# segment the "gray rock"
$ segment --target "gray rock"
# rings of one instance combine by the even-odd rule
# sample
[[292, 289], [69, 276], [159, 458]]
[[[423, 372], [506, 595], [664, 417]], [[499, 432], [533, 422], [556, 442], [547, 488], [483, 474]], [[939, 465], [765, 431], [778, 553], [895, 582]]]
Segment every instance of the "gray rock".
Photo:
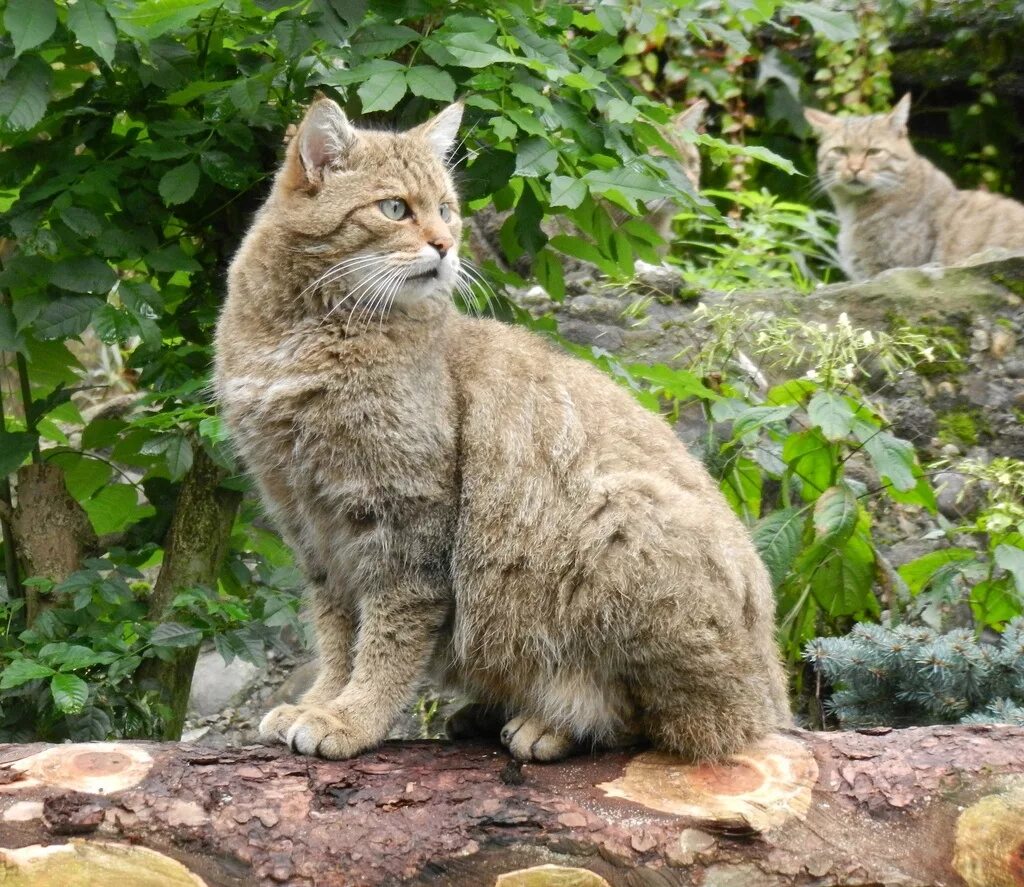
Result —
[[267, 704], [269, 708], [286, 703], [296, 703], [301, 697], [312, 685], [315, 680], [319, 670], [318, 660], [311, 659], [296, 666], [277, 689], [270, 696]]
[[984, 504], [984, 493], [978, 483], [969, 481], [967, 477], [955, 471], [943, 471], [933, 477], [936, 493], [936, 499], [939, 511], [946, 517], [952, 520], [970, 519]]
[[259, 681], [260, 669], [253, 664], [237, 659], [226, 665], [221, 655], [215, 651], [208, 651], [200, 654], [196, 663], [187, 713], [193, 717], [217, 714], [246, 696]]
[[912, 442], [919, 446], [934, 437], [938, 429], [936, 414], [925, 402], [918, 398], [908, 397], [901, 397], [889, 403], [889, 412], [893, 433], [902, 438]]

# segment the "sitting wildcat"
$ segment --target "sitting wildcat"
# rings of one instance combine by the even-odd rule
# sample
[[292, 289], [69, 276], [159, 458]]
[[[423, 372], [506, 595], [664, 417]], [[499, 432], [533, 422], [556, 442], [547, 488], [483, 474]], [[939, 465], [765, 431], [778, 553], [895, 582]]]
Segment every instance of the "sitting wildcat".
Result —
[[264, 205], [230, 267], [228, 295], [217, 330], [216, 389], [234, 443], [308, 578], [322, 670], [300, 705], [281, 705], [265, 716], [260, 733], [299, 752], [333, 758], [350, 757], [381, 742], [423, 678], [431, 673], [507, 719], [502, 739], [519, 760], [554, 760], [579, 747], [625, 743], [644, 735], [661, 747], [698, 760], [726, 755], [789, 720], [785, 684], [775, 645], [772, 588], [752, 543], [701, 464], [687, 453], [666, 424], [602, 374], [524, 330], [459, 315], [449, 299], [460, 272], [458, 198], [445, 163], [460, 124], [461, 104], [404, 134], [355, 129], [335, 103], [321, 98], [309, 109]]
[[891, 267], [912, 267], [930, 263], [953, 264], [989, 247], [1024, 249], [1024, 205], [1008, 198], [979, 190], [957, 190], [949, 178], [929, 161], [915, 152], [909, 140], [907, 126], [911, 98], [907, 93], [889, 114], [840, 118], [815, 109], [805, 109], [805, 117], [819, 137], [818, 173], [836, 208], [840, 220], [839, 251], [844, 272], [852, 279], [864, 279]]

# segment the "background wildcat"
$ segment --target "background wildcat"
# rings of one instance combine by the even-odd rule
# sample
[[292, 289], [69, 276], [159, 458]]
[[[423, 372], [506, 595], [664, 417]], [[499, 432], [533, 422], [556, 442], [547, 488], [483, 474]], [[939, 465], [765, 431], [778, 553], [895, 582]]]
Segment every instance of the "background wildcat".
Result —
[[909, 94], [905, 94], [889, 114], [839, 117], [808, 107], [804, 115], [819, 136], [818, 173], [835, 206], [840, 219], [839, 252], [844, 271], [853, 279], [863, 279], [891, 267], [917, 266], [933, 262], [949, 266], [991, 246], [1024, 250], [1024, 205], [1003, 196], [979, 190], [957, 190], [948, 176], [914, 150], [908, 135]]
[[429, 669], [508, 719], [501, 737], [518, 759], [554, 760], [581, 744], [619, 744], [644, 734], [666, 749], [697, 759], [728, 754], [789, 719], [785, 683], [774, 642], [774, 601], [768, 576], [744, 529], [701, 464], [687, 453], [666, 424], [602, 374], [521, 330], [460, 316], [449, 302], [461, 268], [456, 249], [462, 229], [456, 195], [444, 161], [455, 141], [462, 106], [451, 106], [430, 122], [405, 134], [355, 130], [332, 101], [315, 102], [289, 149], [271, 194], [231, 265], [228, 298], [217, 331], [216, 389], [235, 443], [309, 578], [323, 671], [300, 705], [278, 706], [263, 720], [262, 733], [305, 753], [347, 757], [379, 742]]

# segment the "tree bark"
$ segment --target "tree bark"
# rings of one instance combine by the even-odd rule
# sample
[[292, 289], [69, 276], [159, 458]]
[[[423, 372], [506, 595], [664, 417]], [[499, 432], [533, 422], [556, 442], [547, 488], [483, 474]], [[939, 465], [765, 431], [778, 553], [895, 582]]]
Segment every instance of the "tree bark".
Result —
[[13, 886], [82, 883], [249, 885], [380, 885], [400, 883], [514, 887], [542, 885], [698, 885], [724, 887], [799, 885], [893, 885], [995, 887], [1024, 884], [1024, 728], [980, 725], [843, 733], [790, 732], [776, 735], [719, 765], [688, 766], [655, 752], [622, 752], [546, 765], [515, 765], [497, 745], [426, 742], [393, 743], [350, 761], [323, 761], [264, 746], [218, 751], [180, 744], [100, 743], [75, 746], [0, 746], [0, 871]]
[[[170, 527], [165, 540], [163, 562], [149, 601], [150, 618], [159, 621], [167, 618], [169, 607], [177, 592], [198, 586], [215, 587], [226, 553], [234, 521], [241, 499], [241, 493], [220, 487], [226, 475], [212, 460], [200, 446], [195, 444], [193, 464], [183, 481]], [[153, 682], [160, 689], [161, 701], [171, 710], [164, 726], [163, 739], [175, 740], [181, 737], [199, 645], [180, 650], [171, 660], [148, 660], [140, 670], [140, 680]]]

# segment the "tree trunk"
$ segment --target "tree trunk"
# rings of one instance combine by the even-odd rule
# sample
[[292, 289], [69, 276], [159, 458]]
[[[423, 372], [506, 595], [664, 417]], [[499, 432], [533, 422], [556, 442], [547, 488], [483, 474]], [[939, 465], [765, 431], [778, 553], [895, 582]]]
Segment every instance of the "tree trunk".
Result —
[[[221, 487], [226, 473], [216, 465], [199, 445], [195, 445], [193, 465], [184, 479], [164, 545], [163, 562], [149, 602], [150, 618], [159, 621], [167, 618], [170, 605], [177, 592], [199, 586], [215, 587], [226, 552], [241, 494]], [[160, 690], [161, 700], [171, 711], [164, 725], [163, 738], [173, 740], [180, 738], [199, 646], [182, 649], [170, 660], [147, 660], [140, 670], [140, 680], [153, 682]]]
[[548, 885], [681, 885], [775, 887], [782, 885], [894, 885], [996, 887], [1024, 884], [1024, 728], [981, 725], [842, 733], [791, 732], [774, 736], [719, 765], [687, 766], [655, 752], [624, 752], [520, 768], [495, 745], [424, 742], [394, 743], [350, 761], [325, 761], [263, 746], [219, 751], [178, 744], [102, 743], [73, 746], [0, 746], [0, 869], [8, 884], [40, 887], [78, 883], [249, 885], [379, 885], [399, 883], [513, 887]]

